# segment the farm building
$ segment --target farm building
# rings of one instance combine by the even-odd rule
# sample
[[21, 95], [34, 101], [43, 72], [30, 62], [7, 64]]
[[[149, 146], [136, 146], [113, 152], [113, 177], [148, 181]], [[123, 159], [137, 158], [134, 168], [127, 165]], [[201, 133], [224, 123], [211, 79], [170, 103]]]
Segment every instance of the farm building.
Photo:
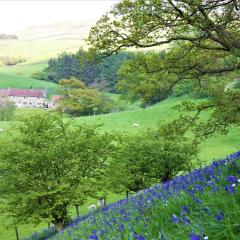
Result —
[[46, 94], [45, 90], [41, 89], [0, 89], [0, 97], [7, 97], [14, 102], [16, 106], [20, 108], [23, 107], [37, 107], [42, 108], [40, 107], [45, 107], [46, 99]]

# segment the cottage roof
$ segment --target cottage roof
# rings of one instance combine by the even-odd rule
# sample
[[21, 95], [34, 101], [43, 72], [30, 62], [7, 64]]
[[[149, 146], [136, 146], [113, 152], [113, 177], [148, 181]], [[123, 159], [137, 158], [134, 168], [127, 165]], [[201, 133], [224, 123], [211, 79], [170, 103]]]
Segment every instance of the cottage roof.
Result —
[[8, 96], [8, 89], [0, 89], [0, 97], [4, 97]]
[[0, 89], [0, 96], [9, 96], [26, 97], [33, 97], [44, 98], [45, 96], [45, 91], [41, 89]]
[[55, 102], [59, 101], [60, 99], [61, 101], [62, 96], [58, 95], [53, 95], [52, 97], [52, 101]]

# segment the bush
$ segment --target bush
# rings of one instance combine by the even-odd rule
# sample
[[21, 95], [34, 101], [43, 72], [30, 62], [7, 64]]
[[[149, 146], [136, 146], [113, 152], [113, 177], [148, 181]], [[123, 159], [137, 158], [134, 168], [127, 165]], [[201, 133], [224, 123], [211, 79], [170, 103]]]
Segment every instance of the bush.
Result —
[[112, 188], [121, 191], [125, 190], [138, 191], [146, 188], [157, 182], [164, 182], [170, 180], [181, 172], [189, 171], [194, 166], [194, 162], [198, 151], [198, 141], [195, 139], [185, 137], [186, 130], [183, 126], [179, 126], [183, 123], [175, 121], [170, 124], [165, 125], [163, 124], [159, 125], [158, 129], [145, 131], [133, 136], [123, 136], [119, 148], [116, 158], [112, 163], [109, 174], [110, 178], [109, 182], [113, 185]]
[[37, 72], [32, 73], [31, 78], [39, 80], [45, 80], [46, 78], [46, 73], [45, 73], [41, 71], [37, 71]]
[[11, 119], [15, 116], [14, 115], [16, 107], [14, 103], [10, 99], [6, 98], [0, 98], [0, 121], [8, 121], [13, 120]]
[[26, 59], [21, 57], [17, 58], [13, 57], [1, 57], [0, 60], [1, 64], [6, 66], [10, 66], [15, 65], [19, 63], [23, 63], [27, 61]]

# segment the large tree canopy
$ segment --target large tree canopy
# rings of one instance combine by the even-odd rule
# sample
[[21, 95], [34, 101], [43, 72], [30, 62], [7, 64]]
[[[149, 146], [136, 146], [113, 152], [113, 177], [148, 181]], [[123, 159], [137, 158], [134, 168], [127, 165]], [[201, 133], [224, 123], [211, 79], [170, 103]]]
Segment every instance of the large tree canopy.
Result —
[[199, 105], [185, 104], [185, 109], [196, 111], [196, 118], [202, 110], [214, 109], [208, 124], [204, 126], [210, 134], [217, 129], [223, 131], [230, 125], [239, 123], [240, 90], [234, 86], [240, 67], [240, 2], [236, 0], [181, 0], [177, 1], [171, 0], [124, 0], [114, 6], [111, 12], [102, 17], [92, 29], [88, 39], [93, 51], [104, 56], [108, 56], [122, 49], [131, 47], [144, 48], [155, 47], [155, 53], [150, 54], [140, 53], [135, 60], [130, 61], [121, 69], [120, 74], [123, 80], [119, 85], [120, 90], [127, 91], [133, 100], [140, 99], [146, 104], [160, 101], [166, 98], [177, 85], [187, 81], [192, 83], [196, 90], [203, 95], [211, 97]]
[[34, 222], [38, 223], [42, 220], [52, 221], [58, 229], [62, 229], [63, 225], [68, 221], [68, 215], [69, 207], [79, 205], [85, 201], [88, 197], [97, 196], [99, 184], [102, 180], [103, 174], [107, 166], [106, 161], [110, 157], [115, 148], [113, 141], [113, 137], [109, 134], [102, 134], [93, 126], [74, 124], [70, 121], [66, 122], [58, 115], [51, 113], [45, 113], [32, 115], [23, 119], [6, 137], [0, 139], [0, 156], [1, 160], [0, 167], [0, 179], [2, 204], [0, 209], [8, 216], [12, 218], [14, 224], [18, 224], [26, 222]]
[[190, 43], [192, 47], [207, 50], [212, 50], [235, 53], [238, 56], [240, 56], [240, 12], [239, 14], [240, 4], [238, 0], [181, 0], [177, 1], [171, 0], [124, 0], [117, 4], [110, 13], [102, 17], [98, 22], [96, 26], [92, 28], [89, 38], [90, 43], [95, 45], [99, 52], [109, 53], [114, 52], [124, 47], [132, 47], [134, 46], [143, 48], [157, 46], [168, 43], [185, 42]]

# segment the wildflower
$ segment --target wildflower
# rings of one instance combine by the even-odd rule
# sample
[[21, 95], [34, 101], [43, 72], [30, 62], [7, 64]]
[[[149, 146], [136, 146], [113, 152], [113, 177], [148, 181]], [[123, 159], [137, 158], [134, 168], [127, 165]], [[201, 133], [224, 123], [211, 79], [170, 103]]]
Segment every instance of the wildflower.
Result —
[[227, 185], [224, 189], [227, 193], [234, 194], [235, 192], [235, 190], [233, 186], [229, 185]]
[[91, 234], [93, 235], [88, 236], [88, 239], [94, 240], [98, 240], [98, 238], [95, 234]]
[[186, 207], [188, 206], [183, 205], [185, 206], [182, 206], [181, 214], [184, 215], [185, 213], [188, 214], [190, 213], [190, 210]]
[[125, 230], [124, 229], [124, 225], [122, 224], [120, 224], [119, 229], [121, 231]]
[[179, 218], [174, 214], [173, 214], [171, 219], [173, 223], [177, 224], [179, 222]]
[[201, 240], [200, 236], [196, 235], [192, 233], [189, 235], [189, 240]]
[[220, 211], [214, 215], [215, 219], [219, 221], [221, 221], [224, 217], [224, 213], [221, 211]]
[[125, 214], [125, 210], [123, 209], [121, 209], [120, 212], [121, 215]]
[[237, 182], [237, 177], [235, 176], [228, 176], [227, 175], [226, 180], [233, 184]]
[[139, 235], [135, 235], [134, 238], [136, 240], [146, 240], [142, 235], [138, 234]]
[[104, 235], [105, 231], [104, 233], [104, 229], [103, 231], [101, 228], [100, 233], [101, 236]]
[[182, 222], [186, 224], [190, 224], [190, 222], [189, 218], [188, 218], [184, 216], [183, 215]]

